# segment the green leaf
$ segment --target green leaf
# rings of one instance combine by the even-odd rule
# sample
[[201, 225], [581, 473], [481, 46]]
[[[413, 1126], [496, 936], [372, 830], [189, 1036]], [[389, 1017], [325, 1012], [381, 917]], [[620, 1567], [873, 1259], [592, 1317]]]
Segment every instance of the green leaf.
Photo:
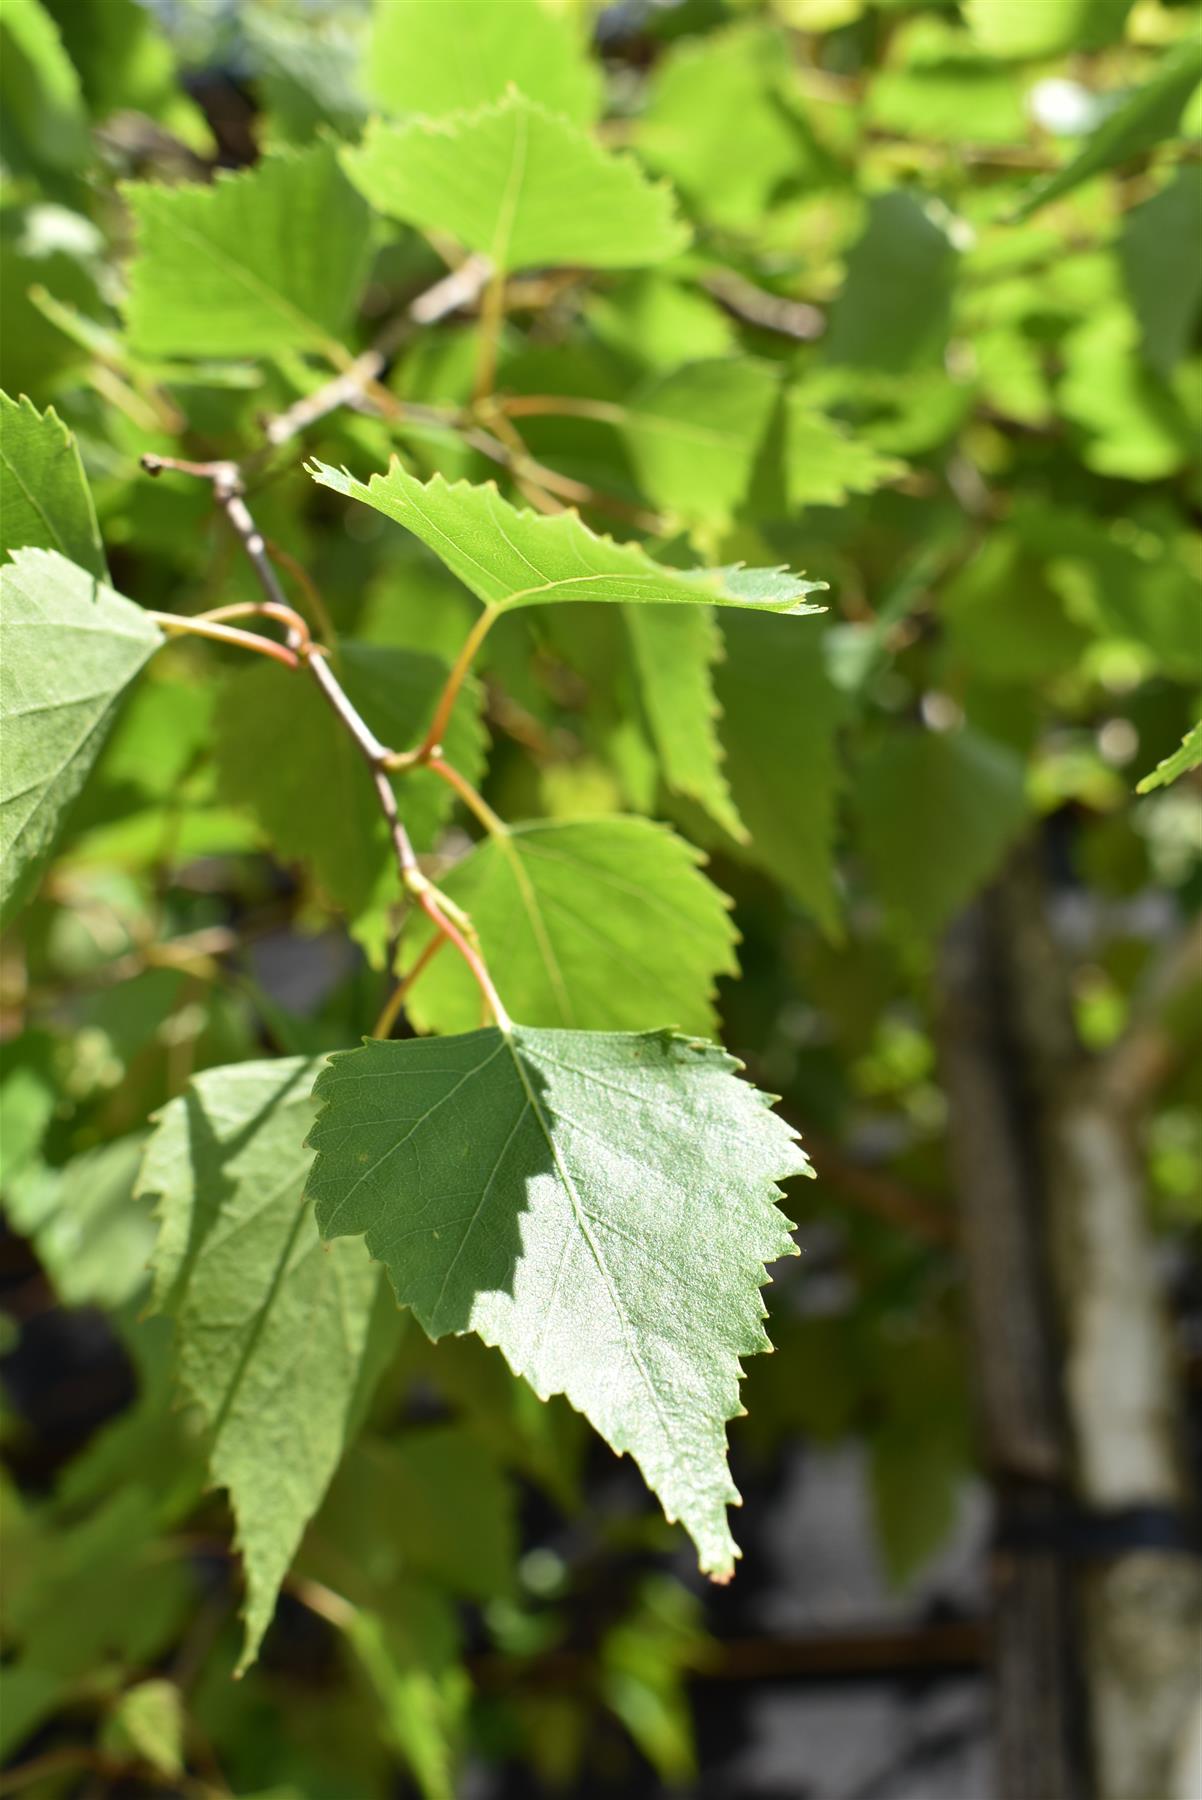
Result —
[[1142, 330], [1142, 355], [1151, 366], [1167, 374], [1189, 351], [1202, 307], [1202, 168], [1185, 164], [1158, 194], [1126, 213], [1118, 251], [1132, 305]]
[[7, 174], [77, 174], [89, 161], [90, 147], [79, 77], [64, 47], [58, 27], [38, 0], [6, 0], [0, 31], [0, 156]]
[[617, 410], [620, 433], [627, 444], [643, 490], [654, 503], [686, 523], [703, 524], [713, 530], [727, 526], [747, 491], [757, 451], [772, 416], [778, 393], [777, 372], [769, 365], [744, 357], [690, 364], [652, 380]]
[[70, 805], [90, 771], [123, 691], [163, 640], [159, 631], [141, 610], [55, 551], [25, 548], [0, 569], [0, 728], [4, 738], [3, 768], [0, 777], [0, 896], [6, 917], [27, 893], [49, 854]]
[[222, 356], [274, 356], [285, 350], [340, 351], [339, 339], [349, 320], [366, 277], [370, 230], [369, 208], [343, 175], [334, 148], [322, 143], [307, 151], [275, 153], [244, 174], [219, 173], [212, 186], [133, 184], [123, 189], [136, 225], [137, 251], [130, 269], [126, 314], [131, 344], [141, 355]]
[[668, 789], [697, 802], [724, 831], [740, 842], [748, 835], [730, 793], [718, 729], [721, 711], [714, 688], [713, 667], [722, 657], [722, 637], [712, 608], [631, 607], [622, 613], [649, 735], [659, 760], [661, 775]]
[[[671, 831], [645, 819], [618, 817], [567, 822], [539, 821], [507, 828], [478, 844], [438, 885], [470, 915], [507, 1008], [532, 1025], [605, 1030], [635, 1030], [666, 1025], [703, 1034], [714, 1029], [713, 990], [717, 976], [737, 973], [733, 950], [736, 938], [724, 896], [699, 872], [700, 855]], [[419, 1029], [444, 1033], [468, 1031], [480, 1021], [480, 993], [462, 960], [441, 953], [416, 984], [407, 1011]], [[413, 934], [414, 956], [429, 942], [432, 929], [422, 919]]]
[[1042, 58], [1073, 50], [1095, 50], [1120, 37], [1133, 0], [966, 0], [965, 15], [968, 26], [981, 47], [989, 54], [1009, 58]]
[[515, 1029], [433, 1040], [373, 1043], [335, 1058], [315, 1090], [324, 1107], [309, 1139], [318, 1154], [309, 1184], [323, 1236], [365, 1233], [371, 1253], [385, 1262], [401, 1303], [412, 1307], [430, 1337], [472, 1330], [499, 1349], [541, 1396], [564, 1392], [616, 1451], [632, 1453], [670, 1520], [679, 1518], [697, 1543], [702, 1569], [723, 1579], [736, 1556], [725, 1509], [737, 1497], [725, 1464], [725, 1422], [738, 1408], [739, 1358], [766, 1347], [760, 1294], [765, 1264], [791, 1250], [773, 1183], [808, 1167], [791, 1132], [754, 1089], [734, 1078], [735, 1062], [712, 1046], [660, 1032], [640, 1036]]
[[25, 546], [55, 550], [103, 581], [109, 579], [95, 512], [74, 436], [51, 408], [40, 414], [26, 396], [17, 401], [0, 392], [0, 556]]
[[365, 70], [367, 88], [382, 110], [435, 116], [478, 107], [502, 99], [511, 85], [552, 112], [586, 125], [596, 117], [601, 97], [600, 69], [587, 56], [578, 28], [570, 17], [534, 0], [436, 0], [381, 0], [375, 8]]
[[[789, 39], [777, 29], [752, 26], [686, 40], [673, 48], [655, 68], [649, 105], [638, 126], [637, 144], [650, 163], [664, 171], [705, 215], [721, 227], [740, 232], [760, 233], [775, 196], [782, 190], [827, 179], [831, 171], [806, 122], [785, 90], [791, 58]], [[732, 138], [732, 124], [737, 121], [737, 148]]]
[[114, 1309], [136, 1296], [145, 1285], [147, 1264], [155, 1237], [152, 1219], [133, 1193], [144, 1144], [142, 1136], [130, 1136], [90, 1149], [61, 1166], [27, 1165], [6, 1187], [6, 1212], [14, 1228], [33, 1242], [40, 1260], [63, 1306], [100, 1305]]
[[1136, 791], [1142, 795], [1159, 787], [1168, 785], [1186, 773], [1202, 765], [1202, 722], [1198, 722], [1183, 739], [1180, 748], [1158, 764], [1156, 768], [1139, 782]]
[[743, 854], [799, 898], [830, 936], [839, 933], [839, 915], [834, 856], [840, 774], [836, 751], [836, 730], [847, 709], [845, 699], [828, 677], [817, 631], [787, 632], [764, 620], [753, 636], [744, 628], [749, 622], [731, 615], [724, 620], [725, 656], [716, 669], [716, 693], [723, 713], [727, 768], [735, 800], [748, 832]]
[[917, 937], [931, 939], [993, 874], [1027, 818], [1023, 762], [1013, 752], [971, 730], [944, 733], [914, 730], [891, 733], [860, 767], [855, 794], [862, 850], [878, 895], [892, 915]]
[[827, 362], [896, 373], [929, 366], [942, 357], [947, 338], [958, 258], [951, 222], [907, 190], [897, 189], [871, 197], [866, 229], [848, 256], [846, 280], [832, 307], [823, 353]]
[[876, 450], [867, 440], [849, 433], [842, 425], [814, 407], [804, 391], [792, 390], [785, 395], [782, 440], [783, 478], [787, 508], [842, 505], [852, 494], [868, 494], [905, 472], [905, 464]]
[[495, 484], [448, 483], [438, 474], [424, 485], [394, 461], [387, 474], [374, 474], [367, 484], [317, 461], [307, 466], [315, 480], [392, 518], [429, 545], [452, 572], [496, 614], [520, 607], [574, 601], [657, 604], [706, 603], [796, 614], [816, 610], [803, 602], [819, 586], [777, 570], [730, 569], [684, 572], [658, 565], [640, 546], [593, 533], [572, 510], [548, 517], [517, 509], [501, 498]]
[[155, 1304], [176, 1318], [179, 1379], [212, 1431], [211, 1474], [230, 1493], [246, 1573], [245, 1642], [240, 1667], [253, 1661], [306, 1524], [323, 1498], [377, 1371], [382, 1320], [372, 1321], [380, 1290], [376, 1273], [357, 1244], [323, 1249], [302, 1190], [312, 1160], [302, 1141], [314, 1114], [310, 1091], [319, 1065], [298, 1057], [207, 1070], [163, 1110], [148, 1148], [139, 1191], [157, 1199], [161, 1231], [154, 1259]]
[[1013, 143], [1024, 138], [1028, 127], [1022, 88], [1016, 73], [982, 54], [961, 29], [922, 15], [900, 28], [890, 45], [888, 65], [876, 71], [867, 92], [866, 116], [873, 127], [896, 134], [953, 143]]
[[1021, 222], [1041, 207], [1069, 193], [1097, 175], [1143, 155], [1177, 131], [1187, 103], [1202, 77], [1202, 43], [1192, 34], [1168, 54], [1158, 72], [1107, 115], [1078, 153], [1062, 170], [1034, 185], [1014, 217]]
[[344, 164], [354, 183], [379, 211], [420, 228], [448, 233], [469, 249], [486, 254], [497, 269], [504, 271], [544, 264], [576, 264], [599, 268], [625, 268], [660, 262], [683, 249], [689, 234], [677, 217], [671, 190], [648, 181], [632, 158], [609, 153], [581, 129], [513, 90], [495, 105], [442, 120], [413, 119], [402, 126], [373, 121], [359, 147], [343, 151]]
[[155, 1678], [140, 1683], [124, 1692], [106, 1721], [102, 1737], [103, 1748], [119, 1760], [144, 1762], [157, 1773], [169, 1777], [183, 1776], [186, 1717], [181, 1690], [170, 1680]]
[[[221, 690], [214, 727], [219, 788], [226, 801], [249, 808], [282, 858], [307, 862], [326, 898], [353, 918], [366, 909], [393, 866], [391, 843], [366, 762], [314, 683], [297, 673], [261, 659], [232, 671]], [[399, 750], [420, 740], [446, 678], [446, 668], [438, 659], [393, 647], [342, 640], [337, 649], [337, 669], [347, 693], [382, 741]], [[417, 769], [396, 784], [402, 815], [414, 843], [429, 849], [453, 803], [452, 791], [427, 770]], [[479, 716], [478, 690], [470, 688], [457, 705], [443, 740], [447, 757], [473, 782], [484, 767], [485, 734]]]

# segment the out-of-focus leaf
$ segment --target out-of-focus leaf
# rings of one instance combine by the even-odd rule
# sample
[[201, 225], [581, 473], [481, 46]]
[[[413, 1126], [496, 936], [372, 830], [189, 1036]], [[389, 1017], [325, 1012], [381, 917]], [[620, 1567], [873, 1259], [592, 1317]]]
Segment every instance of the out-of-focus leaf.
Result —
[[1139, 782], [1137, 792], [1144, 794], [1162, 786], [1168, 785], [1193, 769], [1202, 766], [1202, 721], [1185, 736], [1180, 748], [1167, 758], [1161, 761], [1153, 771]]
[[941, 356], [946, 342], [958, 255], [949, 225], [911, 193], [900, 189], [872, 197], [865, 232], [849, 254], [846, 279], [831, 313], [823, 354], [829, 362], [898, 373], [929, 365]]
[[749, 835], [742, 854], [776, 878], [810, 910], [829, 935], [839, 930], [834, 857], [837, 803], [840, 781], [834, 738], [847, 702], [828, 677], [817, 633], [789, 634], [764, 621], [769, 637], [750, 636], [733, 616], [724, 632], [726, 654], [716, 670], [716, 690], [724, 718], [723, 737], [734, 798]]
[[1177, 131], [1183, 111], [1202, 78], [1202, 43], [1192, 34], [1168, 54], [1157, 73], [1111, 111], [1091, 135], [1079, 153], [1062, 170], [1034, 185], [1015, 216], [1020, 220], [1030, 217], [1037, 209], [1069, 193], [1098, 174], [1143, 155]]
[[1142, 333], [1142, 353], [1147, 362], [1165, 374], [1189, 351], [1202, 306], [1202, 169], [1195, 164], [1182, 166], [1162, 190], [1127, 215], [1118, 247], [1127, 287]]
[[[750, 233], [759, 229], [773, 199], [783, 188], [829, 182], [833, 172], [797, 106], [783, 91], [789, 68], [789, 48], [783, 33], [767, 27], [748, 26], [681, 42], [655, 69], [649, 106], [639, 124], [637, 141], [647, 160], [670, 176], [703, 215], [723, 228]], [[739, 152], [732, 154], [731, 121], [738, 120]]]
[[890, 734], [859, 767], [854, 794], [863, 851], [876, 893], [891, 914], [919, 939], [932, 940], [955, 913], [993, 874], [1027, 817], [1023, 763], [1016, 754], [968, 730], [941, 733], [916, 730]]
[[498, 270], [508, 271], [539, 264], [577, 264], [599, 268], [635, 267], [664, 260], [683, 248], [689, 236], [676, 214], [669, 188], [649, 182], [632, 158], [607, 152], [585, 131], [513, 90], [493, 105], [440, 120], [414, 119], [402, 126], [373, 122], [360, 146], [342, 153], [351, 180], [379, 211], [424, 229], [448, 233], [467, 248], [487, 255]]
[[102, 1739], [103, 1747], [118, 1759], [142, 1761], [162, 1777], [175, 1778], [184, 1775], [185, 1710], [181, 1691], [171, 1680], [156, 1678], [139, 1683], [122, 1694], [105, 1723]]
[[[365, 909], [393, 868], [391, 842], [366, 762], [314, 684], [301, 675], [262, 660], [233, 670], [220, 692], [214, 726], [219, 785], [225, 799], [249, 808], [281, 856], [309, 863], [324, 894], [353, 918]], [[420, 653], [345, 639], [338, 647], [338, 673], [350, 697], [382, 741], [398, 751], [413, 747], [426, 727], [448, 672], [442, 662]], [[452, 791], [425, 769], [416, 769], [397, 784], [401, 811], [412, 840], [423, 850], [429, 848], [453, 802]], [[443, 740], [447, 756], [470, 781], [478, 779], [485, 758], [478, 689], [471, 685], [461, 696]]]
[[721, 711], [714, 688], [713, 668], [723, 655], [723, 641], [714, 611], [707, 608], [631, 607], [622, 614], [650, 740], [658, 758], [662, 779], [670, 790], [696, 802], [729, 835], [739, 841], [748, 835], [733, 801], [723, 763], [724, 754], [718, 729]]
[[31, 1240], [61, 1302], [66, 1306], [99, 1305], [116, 1309], [144, 1289], [156, 1230], [148, 1209], [133, 1192], [145, 1142], [141, 1135], [104, 1145], [76, 1157], [61, 1167], [28, 1166], [9, 1183], [5, 1196], [8, 1215], [15, 1228]]
[[124, 190], [135, 221], [138, 247], [130, 269], [126, 312], [131, 342], [139, 354], [176, 356], [274, 356], [287, 349], [320, 350], [338, 345], [367, 273], [369, 209], [341, 172], [335, 150], [325, 143], [305, 151], [280, 151], [242, 174], [219, 173], [212, 186], [132, 184]]
[[1094, 50], [1120, 37], [1133, 0], [966, 0], [965, 18], [971, 32], [984, 50], [995, 56], [1032, 59], [1056, 55], [1071, 50]]
[[436, 116], [471, 109], [502, 99], [511, 85], [533, 100], [581, 125], [595, 118], [600, 100], [600, 70], [586, 55], [573, 17], [535, 0], [436, 0], [381, 0], [374, 12], [365, 75], [372, 97], [385, 112]]
[[56, 23], [39, 0], [6, 0], [0, 33], [0, 160], [14, 173], [76, 174], [90, 159], [87, 123], [78, 73], [67, 54]]

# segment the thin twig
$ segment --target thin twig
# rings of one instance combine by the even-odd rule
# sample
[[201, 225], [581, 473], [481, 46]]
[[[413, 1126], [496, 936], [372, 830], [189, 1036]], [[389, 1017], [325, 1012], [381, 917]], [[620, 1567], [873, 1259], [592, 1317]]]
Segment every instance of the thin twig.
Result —
[[492, 836], [509, 836], [509, 830], [505, 823], [489, 805], [475, 787], [452, 765], [448, 763], [436, 752], [427, 758], [427, 767], [445, 782], [450, 785], [468, 808]]
[[710, 273], [701, 277], [701, 285], [734, 316], [753, 326], [804, 342], [814, 341], [825, 332], [826, 320], [821, 310], [809, 303], [790, 299], [760, 288], [736, 272], [728, 269]]
[[230, 644], [265, 655], [290, 668], [298, 668], [299, 660], [292, 650], [268, 638], [225, 625], [206, 617], [170, 614], [148, 609], [146, 616], [168, 635], [195, 635]]
[[390, 359], [413, 325], [427, 326], [475, 302], [493, 274], [490, 262], [483, 256], [471, 256], [460, 266], [417, 296], [381, 333], [374, 344], [339, 374], [279, 414], [267, 420], [263, 433], [272, 448], [281, 446], [340, 407], [357, 402], [378, 381]]
[[[389, 832], [402, 888], [451, 942], [467, 964], [499, 1027], [509, 1029], [510, 1021], [478, 949], [464, 932], [469, 922], [425, 876], [399, 814], [389, 771], [409, 767], [435, 749], [477, 646], [496, 613], [488, 608], [468, 639], [439, 702], [427, 750], [400, 754], [381, 742], [360, 715], [329, 666], [322, 647], [312, 644], [304, 620], [288, 606], [263, 538], [244, 500], [241, 471], [233, 462], [192, 463], [148, 455], [142, 464], [152, 475], [169, 468], [209, 481], [214, 495], [253, 566], [273, 617], [287, 617], [288, 649], [273, 644], [272, 649], [292, 659], [291, 666], [304, 665], [367, 764]], [[250, 646], [261, 650], [268, 641], [242, 633]], [[234, 628], [213, 624], [208, 630], [226, 632]], [[164, 615], [186, 627], [186, 622]]]
[[445, 934], [440, 934], [430, 939], [411, 968], [397, 983], [379, 1015], [370, 1035], [378, 1040], [386, 1040], [390, 1037], [392, 1030], [413, 986], [437, 953], [449, 940]]
[[403, 770], [428, 761], [438, 752], [459, 692], [480, 647], [499, 614], [497, 607], [486, 606], [471, 629], [449, 674], [430, 725], [420, 744], [414, 750], [392, 755], [386, 766], [396, 770]]

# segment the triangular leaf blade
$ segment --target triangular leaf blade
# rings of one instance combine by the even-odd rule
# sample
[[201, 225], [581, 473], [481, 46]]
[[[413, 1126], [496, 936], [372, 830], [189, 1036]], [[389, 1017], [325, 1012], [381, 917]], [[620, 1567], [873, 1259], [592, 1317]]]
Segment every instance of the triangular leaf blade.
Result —
[[648, 181], [632, 158], [607, 152], [585, 132], [514, 90], [493, 106], [439, 120], [414, 119], [400, 126], [373, 121], [360, 146], [342, 152], [349, 177], [377, 210], [422, 229], [446, 232], [505, 272], [546, 263], [622, 269], [660, 262], [684, 249], [689, 234], [676, 215], [671, 189]]
[[283, 350], [335, 350], [366, 278], [370, 228], [370, 209], [342, 173], [334, 149], [321, 143], [309, 150], [270, 155], [248, 172], [218, 175], [212, 186], [133, 184], [124, 189], [137, 229], [137, 252], [130, 269], [126, 314], [131, 342], [140, 355], [272, 356]]
[[[725, 1461], [725, 1423], [738, 1409], [739, 1358], [766, 1347], [760, 1292], [767, 1263], [791, 1251], [791, 1241], [776, 1204], [776, 1181], [808, 1169], [792, 1133], [716, 1047], [663, 1032], [640, 1035], [541, 1031], [517, 1027], [433, 1040], [371, 1043], [334, 1059], [315, 1090], [324, 1107], [309, 1139], [318, 1154], [309, 1184], [321, 1230], [328, 1237], [364, 1233], [371, 1252], [385, 1262], [400, 1302], [412, 1307], [430, 1337], [475, 1330], [545, 1397], [562, 1391], [617, 1451], [632, 1453], [671, 1520], [679, 1518], [696, 1542], [703, 1570], [725, 1579], [737, 1554], [725, 1510], [737, 1498]], [[451, 1106], [457, 1129], [445, 1130]]]
[[[619, 817], [517, 825], [482, 842], [440, 880], [440, 888], [470, 915], [508, 1008], [530, 1024], [599, 1030], [636, 1030], [665, 1025], [704, 1033], [714, 1027], [712, 996], [716, 977], [735, 973], [735, 935], [724, 896], [700, 873], [698, 852], [670, 831], [645, 819]], [[444, 1033], [470, 1031], [480, 1020], [480, 994], [464, 964], [444, 955], [432, 963], [415, 986], [407, 1011], [419, 1029]], [[429, 941], [432, 930], [422, 921], [411, 942], [415, 958]]]

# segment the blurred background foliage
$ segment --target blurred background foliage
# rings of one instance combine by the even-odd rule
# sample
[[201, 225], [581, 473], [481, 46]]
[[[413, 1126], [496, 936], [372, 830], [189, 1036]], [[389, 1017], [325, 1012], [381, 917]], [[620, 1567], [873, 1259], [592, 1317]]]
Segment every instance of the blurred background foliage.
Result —
[[[4, 389], [56, 407], [80, 441], [116, 586], [146, 604], [190, 611], [251, 592], [202, 486], [144, 481], [141, 453], [238, 454], [320, 375], [292, 351], [256, 361], [139, 353], [122, 326], [130, 231], [123, 180], [201, 180], [281, 147], [357, 137], [371, 111], [434, 111], [494, 96], [514, 72], [674, 184], [694, 244], [654, 271], [524, 273], [512, 286], [495, 383], [521, 454], [577, 486], [592, 524], [717, 562], [788, 563], [830, 583], [827, 613], [801, 624], [727, 614], [714, 673], [730, 800], [696, 778], [705, 678], [686, 724], [653, 716], [618, 609], [511, 616], [490, 637], [483, 668], [490, 801], [507, 818], [631, 810], [669, 818], [711, 854], [710, 874], [734, 900], [743, 975], [720, 988], [724, 1040], [803, 1132], [820, 1179], [791, 1197], [803, 1253], [769, 1290], [776, 1355], [752, 1362], [731, 1436], [747, 1560], [731, 1594], [708, 1594], [638, 1483], [559, 1401], [543, 1407], [473, 1340], [428, 1345], [411, 1324], [300, 1558], [259, 1666], [236, 1685], [238, 1578], [223, 1498], [206, 1488], [200, 1431], [174, 1400], [167, 1325], [144, 1318], [151, 1221], [130, 1194], [148, 1118], [198, 1070], [275, 1050], [313, 1055], [357, 1041], [387, 992], [375, 915], [345, 916], [306, 860], [271, 855], [269, 825], [214, 744], [263, 725], [233, 658], [185, 644], [160, 657], [122, 715], [37, 902], [5, 948], [3, 1088], [7, 1574], [3, 1749], [36, 1795], [192, 1793], [335, 1800], [399, 1793], [848, 1794], [799, 1757], [795, 1780], [740, 1762], [755, 1682], [831, 1676], [813, 1642], [771, 1632], [771, 1593], [824, 1561], [823, 1517], [799, 1517], [795, 1484], [826, 1455], [847, 1451], [871, 1518], [878, 1592], [915, 1596], [984, 1493], [953, 1168], [940, 939], [1019, 851], [1037, 864], [1076, 1031], [1092, 1067], [1136, 1041], [1156, 1046], [1131, 1114], [1147, 1215], [1186, 1386], [1198, 1391], [1202, 1043], [1196, 965], [1181, 957], [1202, 900], [1202, 813], [1196, 776], [1134, 795], [1197, 718], [1202, 669], [1199, 431], [1202, 420], [1202, 13], [1168, 0], [637, 0], [553, 7], [592, 44], [592, 62], [529, 59], [400, 55], [389, 0], [5, 0], [0, 27]], [[453, 653], [472, 610], [451, 577], [399, 532], [313, 488], [294, 458], [272, 467], [255, 506], [338, 625], [368, 643]], [[386, 370], [397, 416], [346, 411], [320, 422], [305, 445], [362, 473], [398, 450], [418, 469], [525, 487], [454, 422], [470, 398], [480, 325], [470, 313], [409, 336]], [[442, 272], [441, 245], [380, 220], [353, 350]], [[957, 1660], [976, 1668], [988, 1597], [979, 1578], [960, 1608]], [[922, 1652], [918, 1599], [902, 1615]]]

